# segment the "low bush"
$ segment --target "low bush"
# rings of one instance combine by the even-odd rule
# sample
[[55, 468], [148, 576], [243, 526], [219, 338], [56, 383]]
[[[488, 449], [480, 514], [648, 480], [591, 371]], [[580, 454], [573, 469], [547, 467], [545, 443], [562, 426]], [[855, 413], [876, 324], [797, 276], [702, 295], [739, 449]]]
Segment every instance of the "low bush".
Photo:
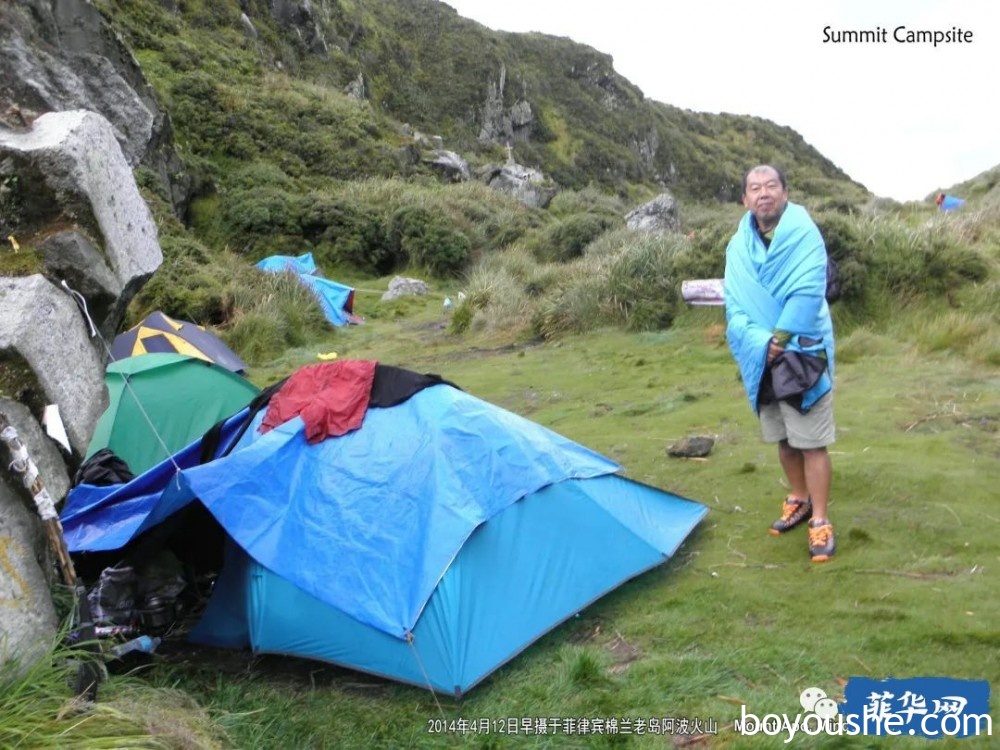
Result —
[[571, 215], [562, 220], [558, 220], [532, 234], [526, 241], [526, 245], [540, 262], [565, 262], [582, 255], [585, 248], [607, 230], [615, 226], [616, 221], [608, 217], [584, 213]]
[[[155, 309], [178, 319], [193, 321], [203, 325], [219, 325], [229, 318], [232, 308], [232, 299], [225, 276], [234, 273], [247, 273], [251, 269], [243, 262], [236, 263], [216, 256], [210, 263], [211, 252], [198, 241], [185, 236], [168, 235], [161, 238], [164, 262], [131, 302], [128, 319], [133, 325]], [[224, 266], [230, 274], [219, 273]]]
[[300, 282], [295, 274], [289, 273], [274, 274], [255, 271], [253, 275], [234, 285], [232, 289], [234, 311], [229, 325], [221, 331], [223, 339], [249, 363], [258, 364], [274, 359], [289, 348], [304, 345], [307, 341], [317, 338], [330, 329], [321, 307], [311, 290]]
[[399, 209], [391, 216], [389, 227], [389, 240], [393, 253], [400, 257], [406, 258], [410, 265], [424, 267], [437, 276], [455, 276], [462, 270], [470, 251], [469, 239], [454, 227], [452, 223], [440, 213], [418, 206], [408, 206]]
[[304, 239], [312, 243], [317, 260], [323, 266], [344, 266], [361, 272], [376, 275], [386, 275], [402, 265], [402, 259], [389, 243], [383, 212], [348, 197], [334, 196], [324, 193], [312, 193], [302, 199], [300, 220]]
[[608, 193], [595, 186], [591, 186], [578, 190], [563, 190], [556, 194], [548, 206], [548, 211], [551, 215], [562, 218], [585, 213], [603, 216], [610, 219], [619, 219], [627, 213], [625, 203], [617, 196]]
[[605, 279], [584, 274], [576, 277], [564, 286], [560, 286], [550, 295], [541, 300], [533, 312], [531, 319], [532, 330], [534, 334], [547, 339], [555, 338], [571, 333], [584, 331], [613, 323], [608, 318], [608, 311], [602, 300], [602, 294], [605, 289]]
[[297, 197], [283, 189], [271, 186], [260, 187], [231, 191], [224, 197], [222, 205], [222, 218], [232, 236], [242, 239], [248, 239], [253, 236], [282, 234], [300, 231], [301, 205]]
[[678, 310], [681, 279], [674, 268], [678, 256], [687, 253], [689, 249], [683, 237], [671, 234], [653, 234], [637, 233], [633, 238], [612, 261], [607, 278], [606, 296], [612, 308], [619, 311], [626, 329], [636, 331], [655, 330], [670, 327]]

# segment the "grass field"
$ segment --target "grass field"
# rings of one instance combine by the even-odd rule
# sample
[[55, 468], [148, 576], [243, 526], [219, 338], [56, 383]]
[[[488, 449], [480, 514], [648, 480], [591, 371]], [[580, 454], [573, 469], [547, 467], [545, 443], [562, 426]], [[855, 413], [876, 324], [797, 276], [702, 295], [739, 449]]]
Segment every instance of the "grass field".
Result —
[[[743, 706], [748, 713], [800, 713], [799, 693], [814, 686], [839, 699], [849, 678], [937, 676], [1000, 682], [998, 589], [1000, 510], [994, 506], [1000, 467], [1000, 371], [945, 350], [926, 353], [894, 333], [907, 327], [902, 318], [881, 332], [862, 327], [841, 338], [836, 391], [837, 443], [832, 447], [835, 477], [830, 514], [837, 530], [838, 555], [825, 566], [809, 562], [803, 528], [776, 539], [767, 533], [785, 491], [774, 448], [762, 444], [724, 339], [722, 310], [688, 310], [670, 331], [632, 334], [609, 329], [545, 344], [451, 336], [439, 295], [403, 301], [317, 345], [298, 349], [253, 376], [265, 383], [327, 351], [440, 374], [476, 395], [535, 420], [620, 462], [625, 475], [705, 503], [710, 513], [671, 561], [620, 588], [550, 633], [459, 701], [314, 662], [231, 654], [219, 660], [201, 652], [171, 659], [153, 678], [182, 686], [225, 722], [237, 747], [772, 747], [782, 738], [739, 736], [732, 727]], [[581, 734], [579, 721], [616, 722], [673, 718], [675, 730], [625, 734]], [[798, 736], [794, 742], [807, 747], [924, 746], [929, 740]], [[707, 460], [670, 459], [666, 448], [690, 435], [712, 436], [716, 445]], [[559, 732], [502, 734], [501, 725], [551, 719]], [[678, 734], [681, 719], [701, 721], [702, 733]], [[991, 747], [989, 738], [961, 740], [962, 748]], [[355, 308], [365, 314], [364, 295]]]

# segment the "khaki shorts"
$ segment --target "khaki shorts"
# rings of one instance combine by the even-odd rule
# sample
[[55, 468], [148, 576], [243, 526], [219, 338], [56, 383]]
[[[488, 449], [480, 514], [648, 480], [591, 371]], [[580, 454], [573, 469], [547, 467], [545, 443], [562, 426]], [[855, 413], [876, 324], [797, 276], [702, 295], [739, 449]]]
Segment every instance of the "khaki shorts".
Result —
[[835, 439], [835, 426], [833, 416], [833, 391], [831, 390], [816, 402], [806, 414], [802, 414], [795, 407], [783, 402], [776, 402], [760, 407], [759, 414], [763, 441], [770, 443], [776, 443], [786, 439], [791, 447], [802, 450], [821, 448], [833, 443]]

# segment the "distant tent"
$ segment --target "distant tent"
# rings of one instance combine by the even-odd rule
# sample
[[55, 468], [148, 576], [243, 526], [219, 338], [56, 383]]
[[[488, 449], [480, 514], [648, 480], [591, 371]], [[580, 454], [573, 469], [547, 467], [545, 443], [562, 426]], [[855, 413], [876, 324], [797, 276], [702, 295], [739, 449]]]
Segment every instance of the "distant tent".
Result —
[[350, 323], [361, 323], [361, 319], [353, 313], [354, 292], [353, 288], [316, 275], [318, 270], [311, 252], [298, 256], [270, 256], [258, 262], [257, 267], [262, 271], [275, 273], [290, 272], [297, 274], [299, 281], [310, 288], [319, 302], [328, 321], [338, 327]]
[[104, 377], [109, 396], [109, 406], [99, 420], [87, 450], [86, 459], [105, 447], [125, 461], [136, 476], [163, 461], [198, 438], [212, 425], [244, 408], [259, 391], [251, 382], [213, 363], [182, 354], [146, 354], [127, 358], [109, 365]]
[[965, 200], [961, 198], [943, 193], [939, 193], [937, 197], [936, 202], [940, 209], [940, 210], [948, 212], [960, 209], [965, 204]]
[[[239, 414], [222, 427], [214, 460], [198, 465], [206, 446], [200, 440], [173, 457], [181, 472], [166, 463], [117, 489], [80, 485], [71, 492], [61, 518], [71, 552], [114, 552], [197, 500], [209, 510], [229, 538], [224, 565], [207, 608], [191, 637], [201, 642], [318, 659], [455, 695], [461, 695], [547, 632], [627, 580], [667, 561], [708, 510], [703, 505], [619, 476], [613, 462], [545, 428], [439, 381], [371, 362], [375, 372], [368, 393], [355, 377], [343, 379], [348, 393], [317, 393], [317, 401], [367, 403], [360, 427], [313, 444], [306, 439], [304, 416], [296, 416], [261, 434], [256, 427], [268, 420], [262, 411], [241, 434], [247, 415]], [[410, 393], [386, 394], [389, 384], [423, 379]], [[343, 368], [348, 375], [359, 363], [346, 360], [307, 368]]]
[[233, 372], [241, 373], [247, 369], [247, 364], [220, 339], [212, 333], [193, 323], [176, 320], [159, 311], [152, 313], [137, 325], [116, 337], [110, 348], [111, 360], [120, 360], [133, 356], [150, 353], [178, 353], [195, 357], [215, 363]]

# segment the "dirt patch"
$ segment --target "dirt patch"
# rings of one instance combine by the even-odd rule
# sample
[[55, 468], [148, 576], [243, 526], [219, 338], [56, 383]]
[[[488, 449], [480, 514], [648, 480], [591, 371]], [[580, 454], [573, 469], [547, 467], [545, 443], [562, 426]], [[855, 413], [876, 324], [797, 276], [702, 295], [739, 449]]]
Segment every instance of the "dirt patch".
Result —
[[605, 646], [606, 650], [612, 655], [613, 663], [609, 670], [613, 674], [620, 674], [627, 670], [631, 663], [641, 658], [642, 652], [640, 648], [628, 642], [620, 633], [616, 633], [614, 638]]

